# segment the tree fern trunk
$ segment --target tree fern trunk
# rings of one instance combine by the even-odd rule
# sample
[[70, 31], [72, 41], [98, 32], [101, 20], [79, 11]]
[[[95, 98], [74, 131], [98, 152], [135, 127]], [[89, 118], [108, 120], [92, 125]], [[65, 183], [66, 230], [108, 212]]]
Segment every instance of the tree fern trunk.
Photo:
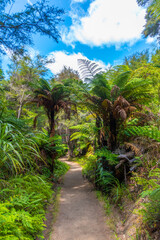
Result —
[[117, 128], [116, 120], [113, 115], [113, 113], [110, 113], [110, 126], [109, 141], [109, 147], [111, 151], [114, 151], [116, 149], [117, 145], [117, 131], [116, 126]]
[[98, 128], [97, 133], [97, 139], [98, 147], [101, 147], [101, 139], [100, 138], [101, 134], [100, 130], [101, 126], [101, 121], [100, 117], [97, 116], [96, 119], [96, 127]]
[[55, 115], [54, 111], [51, 111], [50, 116], [50, 137], [53, 137], [55, 134]]

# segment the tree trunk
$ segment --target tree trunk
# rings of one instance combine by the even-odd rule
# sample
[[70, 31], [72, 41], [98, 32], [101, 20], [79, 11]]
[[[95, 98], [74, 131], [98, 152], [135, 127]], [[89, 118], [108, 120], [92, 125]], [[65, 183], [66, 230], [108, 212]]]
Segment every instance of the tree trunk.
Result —
[[49, 131], [50, 137], [53, 137], [55, 134], [55, 114], [53, 110], [50, 114], [50, 133]]
[[23, 90], [22, 97], [20, 100], [20, 105], [18, 111], [17, 118], [19, 119], [21, 115], [23, 103], [24, 97], [24, 92]]
[[111, 151], [114, 151], [116, 149], [117, 143], [117, 137], [116, 124], [116, 120], [113, 115], [113, 113], [110, 113], [110, 126], [109, 141], [109, 147]]
[[107, 126], [108, 123], [106, 119], [104, 117], [103, 119], [103, 126], [104, 130], [102, 131], [101, 132], [101, 137], [102, 141], [101, 139], [101, 145], [102, 147], [106, 147], [108, 144], [108, 142], [106, 138], [107, 129], [108, 125]]
[[97, 116], [96, 119], [96, 127], [98, 128], [97, 133], [97, 139], [98, 147], [101, 147], [101, 130], [100, 132], [101, 124], [101, 120], [99, 116]]
[[37, 125], [37, 121], [39, 114], [37, 114], [34, 119], [33, 122], [33, 129], [36, 129]]
[[[50, 137], [54, 137], [55, 133], [55, 115], [54, 111], [51, 111], [50, 116]], [[51, 169], [52, 174], [53, 173], [55, 161], [57, 154], [55, 151], [52, 153], [52, 158]], [[52, 146], [55, 146], [55, 144], [53, 141]]]

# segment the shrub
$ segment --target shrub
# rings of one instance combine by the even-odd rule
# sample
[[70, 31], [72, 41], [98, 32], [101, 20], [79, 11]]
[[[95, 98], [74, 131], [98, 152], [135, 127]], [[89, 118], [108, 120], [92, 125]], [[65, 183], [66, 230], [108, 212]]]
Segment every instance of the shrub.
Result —
[[160, 221], [160, 181], [159, 183], [160, 175], [160, 169], [158, 168], [151, 170], [146, 178], [136, 175], [134, 178], [137, 184], [141, 186], [143, 190], [140, 195], [143, 199], [144, 197], [144, 203], [142, 203], [142, 209], [138, 210], [137, 211], [138, 214], [142, 215], [143, 220], [148, 229], [152, 229], [153, 230], [157, 228], [158, 228]]
[[0, 192], [0, 197], [2, 202], [0, 204], [0, 239], [4, 239], [17, 240], [21, 239], [26, 240], [34, 240], [38, 235], [41, 236], [41, 233], [44, 227], [43, 221], [45, 217], [45, 213], [44, 208], [46, 204], [49, 200], [53, 192], [51, 189], [52, 184], [47, 182], [44, 177], [37, 176], [31, 175], [27, 175], [25, 176], [19, 176], [11, 179], [7, 181], [5, 180], [1, 181], [0, 184], [1, 189]]
[[57, 160], [55, 160], [54, 164], [54, 168], [53, 173], [54, 181], [58, 181], [58, 179], [66, 173], [69, 169], [70, 168], [69, 165], [64, 162]]

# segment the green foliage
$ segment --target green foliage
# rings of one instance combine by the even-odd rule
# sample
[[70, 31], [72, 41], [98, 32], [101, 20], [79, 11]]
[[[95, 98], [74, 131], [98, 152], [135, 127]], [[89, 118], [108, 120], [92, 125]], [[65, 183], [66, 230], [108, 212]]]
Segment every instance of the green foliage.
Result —
[[103, 201], [104, 203], [104, 208], [107, 215], [110, 215], [111, 211], [111, 205], [109, 199], [110, 198], [106, 195], [103, 195], [101, 191], [96, 191], [96, 195], [99, 200], [99, 201]]
[[158, 142], [160, 142], [160, 130], [158, 128], [151, 126], [142, 126], [144, 127], [138, 126], [131, 126], [127, 128], [124, 131], [124, 133], [128, 136], [146, 136], [157, 141]]
[[104, 170], [103, 163], [102, 164], [101, 159], [98, 159], [97, 162], [96, 174], [96, 178], [95, 182], [98, 187], [104, 192], [110, 192], [111, 188], [113, 187], [116, 182], [116, 178], [113, 175], [113, 173], [106, 170]]
[[149, 51], [147, 50], [143, 52], [138, 53], [140, 52], [133, 54], [135, 55], [130, 56], [125, 58], [124, 63], [124, 64], [129, 66], [129, 68], [133, 70], [137, 69], [142, 66], [148, 63], [149, 59]]
[[81, 158], [81, 163], [83, 159], [82, 167], [83, 166], [82, 172], [84, 176], [88, 178], [91, 182], [95, 183], [95, 179], [96, 175], [95, 177], [96, 169], [96, 156], [92, 155], [90, 155], [87, 157]]
[[149, 201], [143, 204], [144, 207], [142, 211], [141, 209], [141, 212], [143, 216], [144, 222], [148, 224], [149, 227], [154, 229], [154, 228], [158, 227], [158, 226], [160, 222], [160, 186], [159, 184], [159, 188], [152, 190], [148, 196]]
[[[22, 48], [23, 46], [28, 44], [31, 45], [32, 43], [32, 35], [35, 33], [39, 33], [42, 35], [46, 35], [50, 37], [56, 41], [58, 41], [59, 37], [59, 32], [57, 28], [58, 25], [61, 21], [61, 17], [64, 12], [62, 9], [59, 9], [49, 4], [44, 0], [39, 2], [38, 0], [33, 4], [26, 4], [24, 10], [20, 12], [11, 13], [11, 11], [7, 12], [6, 13], [6, 9], [10, 9], [13, 3], [14, 5], [14, 0], [8, 1], [2, 0], [0, 3], [1, 25], [4, 26], [0, 28], [1, 39], [0, 40], [0, 45], [5, 47], [15, 52], [23, 53]], [[5, 53], [4, 49], [1, 46], [0, 51], [3, 53]]]
[[143, 6], [147, 5], [147, 10], [145, 18], [146, 18], [146, 23], [144, 27], [145, 27], [143, 33], [145, 37], [149, 37], [148, 36], [152, 37], [157, 36], [157, 37], [159, 41], [160, 33], [159, 29], [160, 17], [160, 5], [159, 0], [155, 0], [151, 1], [147, 0], [137, 0], [138, 4]]
[[32, 175], [28, 175], [23, 176], [19, 176], [12, 178], [7, 181], [1, 180], [0, 185], [0, 197], [2, 202], [0, 204], [0, 228], [1, 230], [0, 235], [0, 239], [19, 239], [34, 240], [38, 236], [42, 237], [41, 233], [44, 227], [43, 221], [45, 217], [44, 207], [50, 198], [53, 192], [51, 189], [51, 184], [46, 182], [45, 178], [41, 176]]
[[111, 189], [110, 198], [113, 203], [119, 204], [123, 204], [122, 202], [124, 198], [132, 199], [131, 193], [130, 192], [126, 185], [123, 183], [121, 183], [117, 180], [119, 179], [117, 179], [113, 188]]
[[53, 173], [54, 181], [58, 181], [58, 179], [60, 179], [69, 169], [70, 168], [69, 165], [64, 162], [57, 160], [55, 160], [54, 164], [54, 168]]
[[95, 126], [95, 120], [91, 121], [93, 122], [88, 122], [74, 126], [70, 127], [70, 129], [77, 130], [77, 131], [73, 133], [70, 137], [70, 141], [77, 140], [77, 143], [80, 149], [84, 149], [89, 147], [92, 143], [93, 144], [94, 139], [97, 133], [97, 129], [98, 130]]
[[57, 157], [63, 155], [67, 149], [66, 145], [62, 143], [62, 137], [58, 135], [52, 136], [54, 137], [49, 137], [48, 134], [47, 130], [43, 129], [42, 130], [42, 131], [37, 132], [33, 139], [35, 139], [34, 140], [38, 146], [40, 150], [44, 150], [47, 156], [50, 157], [51, 157], [53, 153], [56, 153], [57, 155]]
[[[78, 161], [82, 166], [82, 172], [84, 176], [88, 178], [88, 180], [92, 182], [96, 187], [100, 189], [104, 192], [110, 192], [111, 188], [116, 184], [117, 179], [114, 177], [113, 172], [110, 171], [108, 167], [110, 165], [111, 166], [117, 162], [116, 159], [116, 155], [111, 153], [111, 152], [106, 149], [102, 149], [102, 152], [101, 150], [95, 151], [97, 152], [93, 155], [94, 154], [88, 154], [84, 157], [83, 158], [79, 158]], [[107, 170], [105, 165], [105, 168], [104, 166], [104, 161], [107, 165]], [[104, 158], [104, 159], [101, 158], [105, 157]]]
[[96, 151], [95, 153], [98, 159], [99, 157], [102, 158], [102, 157], [106, 159], [104, 160], [107, 161], [109, 165], [116, 165], [118, 162], [117, 155], [111, 152], [111, 151], [104, 147], [105, 148], [102, 148]]
[[158, 227], [160, 220], [160, 186], [159, 182], [160, 176], [160, 169], [158, 168], [154, 168], [156, 169], [150, 170], [150, 171], [146, 178], [142, 177], [137, 174], [136, 173], [133, 179], [137, 182], [136, 183], [141, 186], [143, 190], [140, 195], [141, 195], [141, 197], [145, 199], [144, 203], [142, 204], [142, 208], [135, 211], [137, 213], [141, 215], [142, 215], [144, 223], [149, 227], [147, 228], [155, 229]]
[[3, 170], [2, 174], [4, 174], [4, 172], [12, 173], [19, 173], [26, 168], [31, 168], [32, 166], [36, 166], [34, 161], [35, 157], [40, 157], [36, 143], [32, 139], [29, 134], [23, 134], [17, 129], [12, 125], [8, 123], [4, 123], [0, 120], [0, 154], [1, 158], [0, 161], [0, 165]]

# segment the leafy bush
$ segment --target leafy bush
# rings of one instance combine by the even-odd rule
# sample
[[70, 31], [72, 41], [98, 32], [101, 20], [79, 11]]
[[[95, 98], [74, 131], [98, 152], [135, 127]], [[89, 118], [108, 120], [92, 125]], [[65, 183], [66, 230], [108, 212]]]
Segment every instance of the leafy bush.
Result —
[[155, 228], [159, 226], [160, 222], [160, 185], [159, 188], [152, 190], [153, 191], [148, 194], [148, 202], [147, 202], [143, 204], [145, 208], [142, 211], [141, 209], [141, 214], [142, 212], [144, 222], [146, 222], [149, 227], [154, 229]]
[[98, 150], [94, 155], [92, 154], [84, 156], [86, 157], [80, 158], [79, 158], [78, 162], [81, 164], [82, 168], [82, 172], [84, 176], [88, 178], [88, 180], [95, 184], [95, 186], [105, 192], [109, 192], [116, 182], [117, 179], [116, 179], [111, 171], [104, 169], [104, 162], [106, 162], [108, 167], [109, 162], [112, 165], [116, 163], [117, 163], [117, 156], [116, 154], [112, 154], [110, 151], [105, 148], [101, 149], [103, 150]]
[[13, 240], [17, 240], [21, 239], [26, 240], [34, 240], [38, 233], [40, 237], [40, 232], [43, 230], [44, 224], [43, 222], [44, 216], [43, 214], [36, 214], [34, 215], [22, 209], [23, 210], [16, 210], [13, 205], [9, 202], [4, 202], [6, 203], [0, 203], [0, 228], [1, 230], [0, 235], [0, 239]]
[[124, 183], [120, 183], [118, 180], [118, 178], [115, 182], [115, 184], [111, 190], [110, 194], [110, 198], [112, 202], [117, 204], [121, 204], [124, 197], [129, 198], [127, 199], [132, 199], [131, 193], [130, 192], [126, 185]]
[[95, 153], [98, 159], [99, 157], [101, 158], [103, 157], [108, 164], [109, 165], [116, 165], [118, 162], [117, 155], [113, 153], [109, 150], [106, 148], [105, 147], [101, 148], [102, 149], [96, 151]]
[[70, 167], [69, 166], [69, 165], [64, 162], [57, 160], [55, 160], [54, 165], [54, 169], [53, 173], [54, 181], [56, 181], [68, 171]]
[[125, 134], [128, 136], [146, 136], [157, 141], [158, 142], [160, 142], [160, 131], [157, 127], [149, 126], [142, 126], [144, 127], [138, 126], [130, 126], [125, 130]]
[[38, 146], [40, 150], [44, 150], [47, 156], [48, 157], [52, 156], [52, 154], [56, 152], [57, 156], [60, 156], [64, 154], [67, 148], [65, 144], [62, 143], [62, 137], [58, 135], [56, 135], [53, 137], [49, 137], [47, 130], [43, 129], [42, 130], [41, 132], [37, 132], [35, 136], [34, 135], [34, 140]]
[[135, 180], [137, 184], [141, 186], [143, 190], [140, 195], [141, 197], [145, 199], [144, 203], [141, 205], [143, 206], [142, 209], [138, 210], [138, 214], [142, 215], [143, 220], [149, 229], [154, 229], [158, 228], [160, 221], [160, 181], [159, 183], [160, 175], [160, 169], [158, 168], [151, 170], [146, 178], [138, 176], [138, 174], [135, 175], [133, 179]]
[[96, 167], [97, 167], [96, 162], [96, 156], [94, 155], [90, 155], [90, 156], [82, 158], [81, 157], [82, 168], [83, 166], [82, 173], [83, 175], [88, 178], [88, 180], [94, 183], [95, 183]]
[[46, 182], [45, 178], [43, 177], [31, 175], [27, 175], [25, 176], [20, 176], [13, 178], [9, 180], [2, 180], [0, 183], [0, 197], [2, 202], [0, 204], [0, 239], [8, 239], [12, 240], [14, 239], [34, 240], [38, 235], [41, 236], [41, 233], [44, 227], [43, 221], [45, 217], [45, 213], [44, 208], [46, 204], [50, 198], [53, 192], [51, 189], [52, 184]]
[[0, 162], [0, 167], [2, 171], [0, 172], [4, 174], [0, 176], [5, 178], [8, 173], [11, 174], [20, 173], [26, 169], [36, 165], [35, 161], [35, 157], [41, 158], [40, 157], [36, 143], [33, 140], [29, 134], [23, 134], [16, 128], [11, 124], [0, 121], [0, 157], [1, 155]]
[[101, 158], [97, 160], [96, 178], [96, 186], [97, 186], [104, 192], [109, 192], [111, 189], [115, 184], [117, 179], [113, 176], [113, 173], [106, 170], [104, 170], [103, 165], [102, 161], [101, 163]]

